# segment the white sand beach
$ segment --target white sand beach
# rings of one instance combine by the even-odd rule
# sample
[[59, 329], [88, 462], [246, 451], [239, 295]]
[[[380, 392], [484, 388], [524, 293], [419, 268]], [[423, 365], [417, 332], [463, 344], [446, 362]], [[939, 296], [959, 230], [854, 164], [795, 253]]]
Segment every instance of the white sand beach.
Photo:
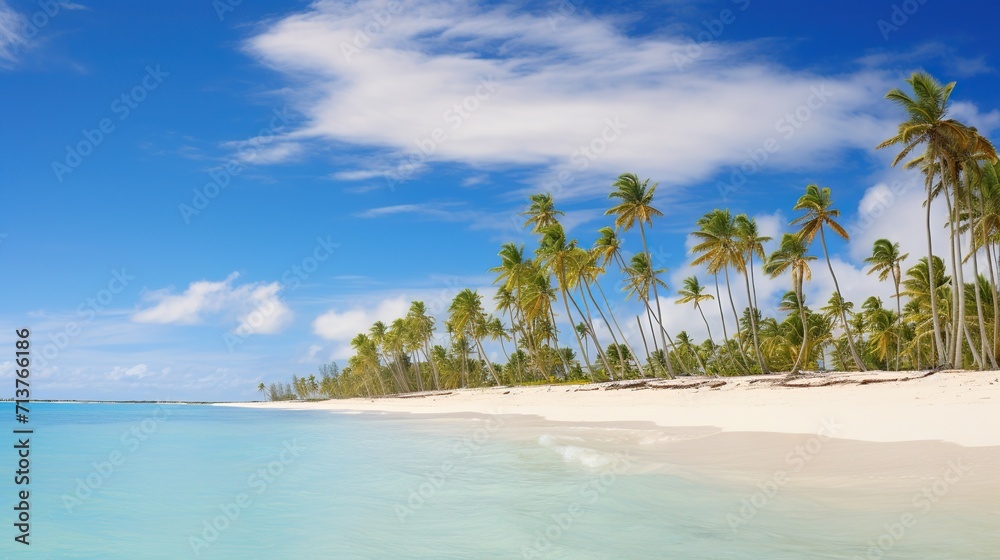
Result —
[[808, 375], [792, 380], [779, 376], [717, 378], [680, 378], [675, 380], [633, 381], [592, 385], [567, 385], [470, 389], [379, 398], [297, 402], [240, 403], [235, 406], [342, 411], [375, 411], [422, 414], [508, 414], [531, 415], [553, 421], [576, 423], [611, 422], [649, 422], [661, 427], [714, 427], [726, 432], [763, 432], [810, 435], [826, 429], [834, 438], [875, 442], [941, 441], [967, 447], [1000, 446], [1000, 372], [956, 371], [930, 372], [875, 372]]

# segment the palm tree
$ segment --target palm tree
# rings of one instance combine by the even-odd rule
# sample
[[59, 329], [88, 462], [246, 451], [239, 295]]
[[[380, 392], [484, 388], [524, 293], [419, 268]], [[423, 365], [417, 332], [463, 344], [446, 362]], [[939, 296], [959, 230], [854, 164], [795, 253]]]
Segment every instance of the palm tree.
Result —
[[715, 298], [705, 290], [707, 288], [700, 284], [697, 276], [691, 276], [686, 278], [682, 282], [682, 288], [677, 292], [680, 297], [675, 303], [682, 304], [693, 303], [695, 308], [700, 314], [706, 327], [708, 338], [714, 350], [715, 344], [707, 318], [703, 310], [700, 305], [702, 301], [708, 301]]
[[[691, 234], [698, 242], [690, 251], [698, 256], [692, 262], [693, 266], [706, 266], [706, 270], [716, 278], [716, 289], [725, 342], [728, 348], [729, 341], [725, 325], [726, 321], [722, 309], [721, 296], [718, 292], [718, 273], [724, 273], [731, 309], [737, 329], [737, 339], [742, 339], [741, 327], [732, 292], [728, 270], [731, 265], [741, 269], [744, 265], [742, 248], [737, 244], [735, 219], [728, 210], [715, 209], [698, 220], [699, 229]], [[744, 371], [749, 373], [750, 369], [740, 346], [739, 359]], [[758, 355], [759, 365], [764, 372], [764, 367], [762, 358]]]
[[531, 233], [539, 233], [544, 228], [553, 225], [557, 222], [559, 216], [564, 215], [564, 212], [556, 210], [552, 196], [548, 193], [536, 194], [529, 197], [531, 203], [529, 209], [520, 215], [527, 216], [524, 226], [530, 229]]
[[[605, 215], [615, 215], [615, 227], [624, 231], [628, 231], [638, 223], [647, 262], [652, 263], [645, 232], [645, 223], [652, 227], [652, 218], [663, 216], [662, 212], [652, 206], [652, 201], [658, 184], [648, 185], [649, 179], [641, 181], [635, 173], [626, 173], [619, 176], [613, 186], [616, 189], [609, 194], [609, 198], [617, 200], [618, 204], [606, 211]], [[662, 346], [666, 350], [665, 332], [657, 285], [654, 281], [652, 286], [657, 308], [657, 321], [660, 327], [660, 335]]]
[[456, 333], [462, 333], [472, 341], [477, 349], [481, 361], [485, 363], [487, 368], [493, 377], [497, 385], [501, 384], [498, 376], [486, 354], [481, 342], [482, 338], [486, 336], [488, 319], [482, 306], [482, 296], [477, 292], [470, 289], [464, 289], [455, 296], [449, 308], [450, 316], [449, 321], [452, 325]]
[[[571, 301], [583, 317], [583, 314], [571, 293], [579, 276], [578, 270], [580, 266], [579, 261], [588, 257], [587, 253], [578, 249], [575, 240], [569, 242], [561, 225], [556, 223], [541, 229], [543, 236], [537, 252], [539, 263], [543, 268], [551, 272], [555, 278], [557, 286], [563, 297], [567, 320], [573, 325], [573, 317], [570, 311], [569, 302]], [[588, 369], [589, 375], [593, 381], [593, 370], [579, 331], [572, 329]], [[588, 324], [587, 333], [593, 334], [593, 328]], [[605, 361], [605, 368], [609, 371], [610, 367]]]
[[[907, 120], [900, 124], [896, 135], [877, 145], [876, 150], [892, 146], [903, 146], [891, 164], [896, 166], [922, 145], [924, 149], [923, 154], [905, 164], [906, 168], [922, 167], [925, 173], [926, 201], [926, 223], [927, 255], [930, 277], [935, 277], [932, 240], [931, 212], [933, 199], [940, 190], [935, 188], [934, 174], [940, 173], [942, 188], [947, 189], [948, 169], [955, 168], [949, 160], [950, 148], [961, 142], [961, 138], [969, 133], [967, 127], [956, 120], [947, 118], [948, 104], [955, 83], [942, 84], [925, 72], [916, 72], [906, 81], [914, 91], [913, 97], [897, 87], [890, 90], [885, 97], [902, 107], [907, 115]], [[951, 357], [946, 350], [941, 328], [936, 290], [930, 290], [931, 318], [933, 324], [935, 345], [943, 363], [950, 364]]]
[[742, 253], [738, 270], [744, 277], [747, 287], [752, 332], [755, 351], [758, 361], [763, 373], [769, 373], [768, 364], [761, 353], [758, 332], [757, 318], [758, 312], [756, 291], [754, 275], [754, 261], [757, 256], [763, 261], [765, 257], [763, 244], [771, 240], [770, 237], [760, 235], [756, 220], [744, 214], [738, 214], [735, 220], [735, 230], [737, 246]]
[[[643, 302], [647, 311], [647, 318], [653, 314], [649, 302], [649, 294], [651, 289], [658, 285], [664, 288], [668, 287], [659, 276], [664, 273], [666, 269], [654, 269], [645, 253], [638, 253], [632, 256], [630, 267], [626, 271], [628, 275], [625, 288], [627, 292], [627, 298], [635, 294]], [[669, 379], [674, 377], [673, 367], [669, 359], [664, 359]], [[663, 346], [663, 357], [667, 358], [667, 348]], [[661, 336], [665, 333], [661, 330]], [[671, 339], [671, 346], [674, 346]]]
[[[894, 285], [897, 308], [898, 329], [902, 332], [902, 313], [900, 293], [900, 285], [902, 280], [901, 265], [910, 254], [901, 254], [899, 244], [883, 238], [874, 242], [872, 255], [863, 261], [871, 266], [867, 274], [869, 275], [877, 273], [879, 281], [884, 281], [891, 276]], [[901, 351], [900, 340], [897, 336], [896, 355], [896, 370], [900, 368]]]
[[257, 390], [263, 395], [265, 394], [266, 388], [265, 384], [262, 382], [258, 384]]
[[[418, 352], [423, 352], [425, 359], [430, 365], [432, 370], [435, 389], [440, 390], [440, 378], [437, 365], [432, 358], [430, 350], [435, 328], [435, 319], [427, 314], [426, 305], [421, 301], [412, 301], [406, 319], [411, 344], [410, 347], [416, 357]], [[413, 362], [418, 365], [418, 358]], [[419, 373], [419, 364], [417, 367]]]
[[802, 345], [792, 369], [792, 375], [797, 374], [808, 348], [808, 326], [803, 289], [803, 282], [811, 279], [811, 270], [808, 263], [817, 258], [807, 254], [807, 245], [798, 234], [784, 234], [777, 250], [771, 254], [764, 266], [764, 272], [774, 279], [790, 270], [794, 293], [802, 325]]
[[[842, 299], [842, 294], [830, 259], [825, 237], [825, 227], [828, 226], [845, 240], [849, 240], [849, 234], [835, 219], [839, 217], [840, 213], [838, 209], [832, 208], [831, 190], [827, 187], [821, 188], [813, 184], [806, 186], [806, 193], [797, 200], [794, 210], [804, 210], [806, 213], [792, 221], [790, 225], [801, 225], [799, 236], [807, 243], [811, 243], [818, 231], [828, 267], [838, 296]], [[861, 371], [867, 371], [857, 351], [846, 315], [841, 312], [841, 320], [846, 332], [848, 343], [854, 362]]]

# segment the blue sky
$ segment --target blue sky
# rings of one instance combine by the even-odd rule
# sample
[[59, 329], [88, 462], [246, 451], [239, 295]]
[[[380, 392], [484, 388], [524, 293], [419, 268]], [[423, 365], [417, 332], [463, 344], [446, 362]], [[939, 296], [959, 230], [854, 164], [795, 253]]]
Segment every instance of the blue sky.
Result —
[[[752, 214], [776, 238], [787, 226], [794, 200], [809, 182], [831, 187], [854, 239], [830, 246], [847, 298], [889, 292], [865, 275], [860, 263], [876, 237], [890, 237], [921, 255], [920, 186], [871, 148], [892, 134], [901, 114], [881, 97], [917, 68], [957, 83], [952, 114], [992, 136], [1000, 126], [993, 17], [986, 2], [768, 2], [738, 0], [617, 3], [279, 2], [62, 3], [0, 0], [0, 168], [5, 202], [0, 210], [0, 326], [12, 348], [14, 327], [32, 327], [37, 354], [35, 396], [51, 398], [159, 398], [236, 400], [254, 398], [256, 384], [315, 372], [318, 363], [347, 357], [346, 340], [376, 319], [398, 317], [411, 299], [423, 299], [439, 316], [457, 290], [472, 286], [491, 296], [488, 269], [503, 241], [533, 242], [518, 226], [527, 193], [552, 190], [572, 235], [588, 246], [603, 225], [609, 184], [627, 170], [659, 182], [656, 201], [666, 216], [654, 225], [650, 244], [672, 287], [690, 273], [687, 235], [698, 216], [718, 206]], [[664, 293], [668, 327], [704, 337], [699, 318], [672, 302]], [[833, 285], [818, 271], [809, 293], [825, 301]], [[767, 298], [777, 299], [788, 284], [781, 278], [761, 284]], [[12, 363], [0, 361], [0, 376], [11, 377]], [[634, 252], [640, 241], [628, 233], [625, 247]], [[626, 302], [617, 310], [626, 315], [639, 311]]]

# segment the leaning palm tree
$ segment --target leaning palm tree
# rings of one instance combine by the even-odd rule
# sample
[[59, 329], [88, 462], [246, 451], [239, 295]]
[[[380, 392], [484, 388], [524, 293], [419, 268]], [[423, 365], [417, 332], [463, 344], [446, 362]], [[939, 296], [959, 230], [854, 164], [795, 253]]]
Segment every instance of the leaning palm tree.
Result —
[[787, 271], [791, 273], [793, 288], [802, 326], [802, 345], [791, 371], [793, 375], [798, 373], [808, 347], [808, 320], [806, 314], [803, 286], [804, 281], [811, 279], [811, 270], [808, 263], [817, 258], [807, 254], [807, 245], [798, 234], [784, 234], [777, 250], [770, 255], [764, 266], [764, 273], [774, 278], [783, 274]]
[[[652, 218], [663, 216], [662, 212], [652, 206], [653, 199], [657, 184], [649, 185], [649, 178], [641, 181], [635, 173], [626, 173], [619, 176], [612, 186], [616, 189], [609, 194], [609, 198], [617, 200], [617, 205], [607, 210], [604, 215], [615, 215], [615, 228], [627, 231], [638, 224], [643, 244], [643, 249], [647, 262], [652, 263], [652, 259], [649, 250], [645, 230], [645, 223], [652, 227]], [[666, 352], [665, 330], [663, 324], [663, 319], [656, 282], [652, 287], [657, 309], [657, 321], [659, 325], [662, 346]]]
[[740, 214], [735, 217], [735, 227], [736, 243], [741, 253], [740, 265], [737, 270], [744, 276], [750, 309], [750, 321], [756, 355], [763, 373], [769, 373], [768, 365], [760, 350], [760, 346], [757, 321], [758, 314], [756, 288], [754, 274], [754, 261], [757, 256], [763, 261], [765, 257], [763, 244], [771, 240], [770, 237], [761, 235], [755, 219], [744, 214]]
[[[878, 273], [878, 281], [884, 281], [891, 276], [894, 285], [897, 308], [898, 330], [902, 333], [902, 313], [900, 293], [900, 285], [902, 280], [901, 265], [910, 254], [901, 254], [899, 243], [894, 243], [886, 239], [879, 239], [874, 242], [872, 255], [863, 261], [871, 266], [867, 275]], [[900, 368], [901, 350], [901, 336], [896, 337], [896, 370]]]
[[[643, 302], [647, 313], [647, 319], [654, 314], [649, 303], [650, 290], [658, 285], [666, 289], [666, 284], [660, 277], [666, 269], [654, 269], [644, 252], [633, 255], [630, 265], [626, 271], [627, 275], [626, 283], [624, 288], [627, 292], [627, 298], [634, 295]], [[662, 350], [668, 378], [673, 378], [675, 374], [671, 362], [668, 358], [668, 350], [665, 345]], [[669, 340], [671, 346], [676, 350], [673, 340]], [[661, 336], [665, 333], [661, 329]], [[668, 340], [670, 335], [666, 334]], [[652, 322], [650, 326], [652, 331]]]
[[[837, 295], [842, 299], [842, 294], [830, 259], [825, 237], [825, 227], [830, 227], [833, 231], [844, 239], [849, 241], [849, 234], [836, 220], [840, 215], [839, 209], [832, 208], [831, 190], [827, 187], [821, 188], [813, 184], [806, 186], [806, 193], [799, 198], [793, 210], [802, 210], [806, 213], [792, 221], [790, 225], [801, 225], [799, 235], [804, 242], [811, 243], [818, 232], [821, 243]], [[859, 355], [845, 314], [841, 312], [841, 320], [847, 336], [847, 341], [854, 361], [859, 370], [867, 371]]]

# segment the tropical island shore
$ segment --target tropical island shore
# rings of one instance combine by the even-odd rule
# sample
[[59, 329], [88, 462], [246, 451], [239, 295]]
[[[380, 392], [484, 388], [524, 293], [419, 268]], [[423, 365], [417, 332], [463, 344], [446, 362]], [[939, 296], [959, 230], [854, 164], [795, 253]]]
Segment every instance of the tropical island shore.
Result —
[[766, 432], [790, 434], [815, 434], [823, 430], [834, 438], [876, 442], [940, 441], [968, 447], [1000, 446], [1000, 372], [945, 370], [906, 372], [829, 373], [799, 376], [688, 377], [671, 380], [637, 380], [596, 384], [499, 387], [408, 394], [375, 398], [358, 398], [303, 402], [240, 403], [231, 405], [277, 409], [328, 410], [338, 412], [381, 412], [426, 414], [512, 414], [536, 416], [549, 421], [576, 423], [650, 423], [662, 427], [715, 427], [725, 432]]

